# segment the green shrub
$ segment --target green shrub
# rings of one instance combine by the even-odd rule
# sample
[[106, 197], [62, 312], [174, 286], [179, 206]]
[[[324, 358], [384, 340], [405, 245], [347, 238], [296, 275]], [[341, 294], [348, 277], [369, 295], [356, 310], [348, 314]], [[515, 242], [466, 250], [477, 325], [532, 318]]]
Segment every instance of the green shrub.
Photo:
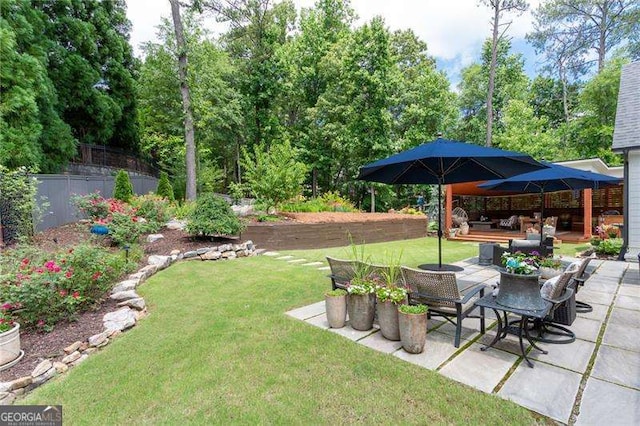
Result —
[[623, 243], [623, 239], [619, 238], [608, 238], [610, 239], [605, 239], [600, 242], [600, 244], [595, 247], [595, 251], [599, 254], [608, 255], [617, 255], [620, 253]]
[[112, 253], [101, 247], [89, 245], [80, 245], [73, 249], [59, 252], [52, 255], [35, 249], [29, 250], [20, 250], [8, 254], [2, 265], [8, 272], [0, 278], [0, 300], [4, 301], [4, 311], [26, 328], [36, 328], [50, 331], [61, 319], [72, 319], [76, 313], [87, 309], [104, 296], [116, 279], [124, 273], [132, 270], [135, 264], [126, 260], [123, 252]]
[[111, 199], [104, 199], [98, 191], [85, 195], [75, 195], [71, 196], [71, 202], [78, 210], [86, 215], [90, 219], [94, 220], [107, 218], [112, 209]]
[[161, 172], [156, 192], [156, 195], [167, 199], [171, 201], [175, 200], [173, 188], [169, 180], [168, 174], [165, 172]]
[[10, 170], [0, 164], [0, 212], [2, 212], [3, 226], [3, 230], [5, 242], [10, 243], [30, 238], [34, 233], [34, 223], [33, 225], [34, 212], [37, 206], [36, 202], [37, 182], [35, 178], [29, 176], [29, 171], [24, 167], [14, 170]]
[[244, 229], [244, 225], [233, 212], [230, 206], [223, 198], [210, 193], [205, 193], [198, 197], [195, 208], [190, 212], [186, 229], [192, 235], [214, 236], [217, 235], [236, 235]]
[[399, 305], [398, 310], [403, 313], [408, 314], [423, 314], [427, 312], [429, 308], [425, 305]]
[[128, 173], [124, 170], [119, 170], [116, 175], [113, 193], [113, 198], [125, 202], [129, 202], [134, 193], [133, 190], [133, 186], [130, 180]]
[[188, 218], [191, 213], [195, 208], [196, 206], [195, 202], [189, 201], [184, 201], [174, 207], [173, 215], [178, 219], [184, 219]]
[[135, 209], [137, 216], [144, 218], [147, 222], [147, 232], [155, 232], [161, 228], [165, 223], [171, 219], [173, 209], [168, 199], [155, 194], [147, 194], [142, 196], [132, 197], [131, 204]]
[[304, 163], [297, 161], [297, 152], [287, 140], [281, 143], [273, 143], [268, 150], [263, 144], [256, 145], [252, 156], [244, 149], [242, 164], [245, 170], [246, 181], [257, 201], [265, 205], [267, 212], [273, 209], [277, 209], [284, 202], [301, 193], [303, 183], [307, 169]]
[[307, 200], [304, 196], [299, 196], [281, 206], [281, 210], [287, 212], [310, 212], [314, 213], [321, 212], [354, 212], [358, 211], [351, 202], [343, 198], [336, 192], [328, 192], [317, 198]]
[[110, 219], [107, 225], [109, 230], [109, 235], [114, 243], [119, 246], [123, 246], [125, 244], [134, 244], [138, 242], [140, 236], [144, 233], [153, 231], [153, 226], [143, 222], [136, 216], [130, 208], [126, 212], [115, 212], [111, 214]]

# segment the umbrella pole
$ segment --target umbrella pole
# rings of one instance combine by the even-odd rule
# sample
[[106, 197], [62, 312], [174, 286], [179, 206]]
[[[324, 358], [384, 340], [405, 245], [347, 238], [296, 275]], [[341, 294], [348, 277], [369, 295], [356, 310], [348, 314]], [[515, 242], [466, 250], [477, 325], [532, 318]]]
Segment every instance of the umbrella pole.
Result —
[[540, 245], [542, 246], [544, 238], [543, 232], [544, 228], [544, 220], [545, 222], [544, 215], [544, 185], [541, 190], [541, 209], [540, 230]]
[[441, 249], [442, 229], [441, 206], [442, 202], [441, 197], [441, 183], [439, 179], [438, 186], [438, 260], [439, 270], [443, 269], [442, 268]]

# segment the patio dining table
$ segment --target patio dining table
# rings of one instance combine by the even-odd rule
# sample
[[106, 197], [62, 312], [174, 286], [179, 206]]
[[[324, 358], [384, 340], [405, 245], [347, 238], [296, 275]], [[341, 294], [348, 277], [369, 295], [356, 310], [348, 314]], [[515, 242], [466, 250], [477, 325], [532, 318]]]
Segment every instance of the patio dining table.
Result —
[[[523, 337], [536, 349], [545, 354], [548, 352], [537, 346], [530, 336], [529, 329], [529, 319], [535, 319], [543, 320], [547, 315], [552, 305], [550, 302], [545, 301], [545, 308], [538, 310], [526, 310], [510, 307], [497, 303], [496, 298], [493, 294], [488, 294], [475, 302], [475, 306], [492, 309], [497, 317], [498, 323], [496, 335], [492, 341], [487, 345], [482, 347], [480, 351], [485, 351], [493, 346], [510, 333], [514, 334], [518, 336], [520, 349], [524, 359], [532, 369], [534, 364], [528, 358], [524, 344]], [[508, 319], [508, 314], [513, 314], [520, 317], [517, 327], [509, 324]]]

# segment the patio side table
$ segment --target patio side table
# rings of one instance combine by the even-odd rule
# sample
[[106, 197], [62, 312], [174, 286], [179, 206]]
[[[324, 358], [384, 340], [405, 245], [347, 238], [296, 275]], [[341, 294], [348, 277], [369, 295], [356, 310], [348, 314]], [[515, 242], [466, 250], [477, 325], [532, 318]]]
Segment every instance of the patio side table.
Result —
[[[520, 348], [523, 358], [532, 369], [534, 365], [527, 356], [524, 345], [523, 337], [525, 337], [532, 347], [540, 351], [544, 354], [548, 353], [534, 343], [529, 333], [529, 319], [537, 319], [541, 320], [547, 316], [552, 305], [550, 302], [545, 301], [545, 308], [538, 310], [526, 310], [508, 307], [497, 303], [496, 298], [492, 293], [476, 301], [474, 305], [493, 310], [498, 320], [498, 327], [494, 339], [487, 345], [480, 349], [484, 351], [494, 346], [497, 342], [506, 337], [507, 333], [511, 332], [517, 335], [519, 339]], [[509, 325], [507, 316], [510, 312], [521, 317], [517, 327]]]

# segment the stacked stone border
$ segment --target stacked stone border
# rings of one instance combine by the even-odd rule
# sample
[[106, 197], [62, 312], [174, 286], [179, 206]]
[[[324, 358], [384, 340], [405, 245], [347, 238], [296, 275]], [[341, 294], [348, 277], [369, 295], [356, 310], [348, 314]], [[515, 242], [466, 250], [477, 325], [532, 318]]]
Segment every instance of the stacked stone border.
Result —
[[139, 320], [147, 315], [146, 301], [136, 293], [136, 288], [153, 275], [180, 260], [228, 260], [260, 254], [264, 250], [256, 250], [254, 243], [250, 240], [240, 244], [225, 244], [182, 253], [177, 250], [172, 251], [168, 256], [153, 255], [149, 257], [148, 264], [135, 273], [131, 274], [124, 280], [116, 284], [111, 291], [110, 298], [119, 302], [119, 309], [104, 315], [103, 320], [104, 330], [84, 341], [77, 341], [63, 349], [66, 355], [61, 361], [52, 362], [48, 358], [40, 362], [30, 374], [8, 382], [0, 382], [0, 405], [10, 405], [19, 397], [24, 395], [53, 378], [66, 372], [71, 368], [83, 362], [93, 353], [107, 345], [117, 336], [135, 326]]

